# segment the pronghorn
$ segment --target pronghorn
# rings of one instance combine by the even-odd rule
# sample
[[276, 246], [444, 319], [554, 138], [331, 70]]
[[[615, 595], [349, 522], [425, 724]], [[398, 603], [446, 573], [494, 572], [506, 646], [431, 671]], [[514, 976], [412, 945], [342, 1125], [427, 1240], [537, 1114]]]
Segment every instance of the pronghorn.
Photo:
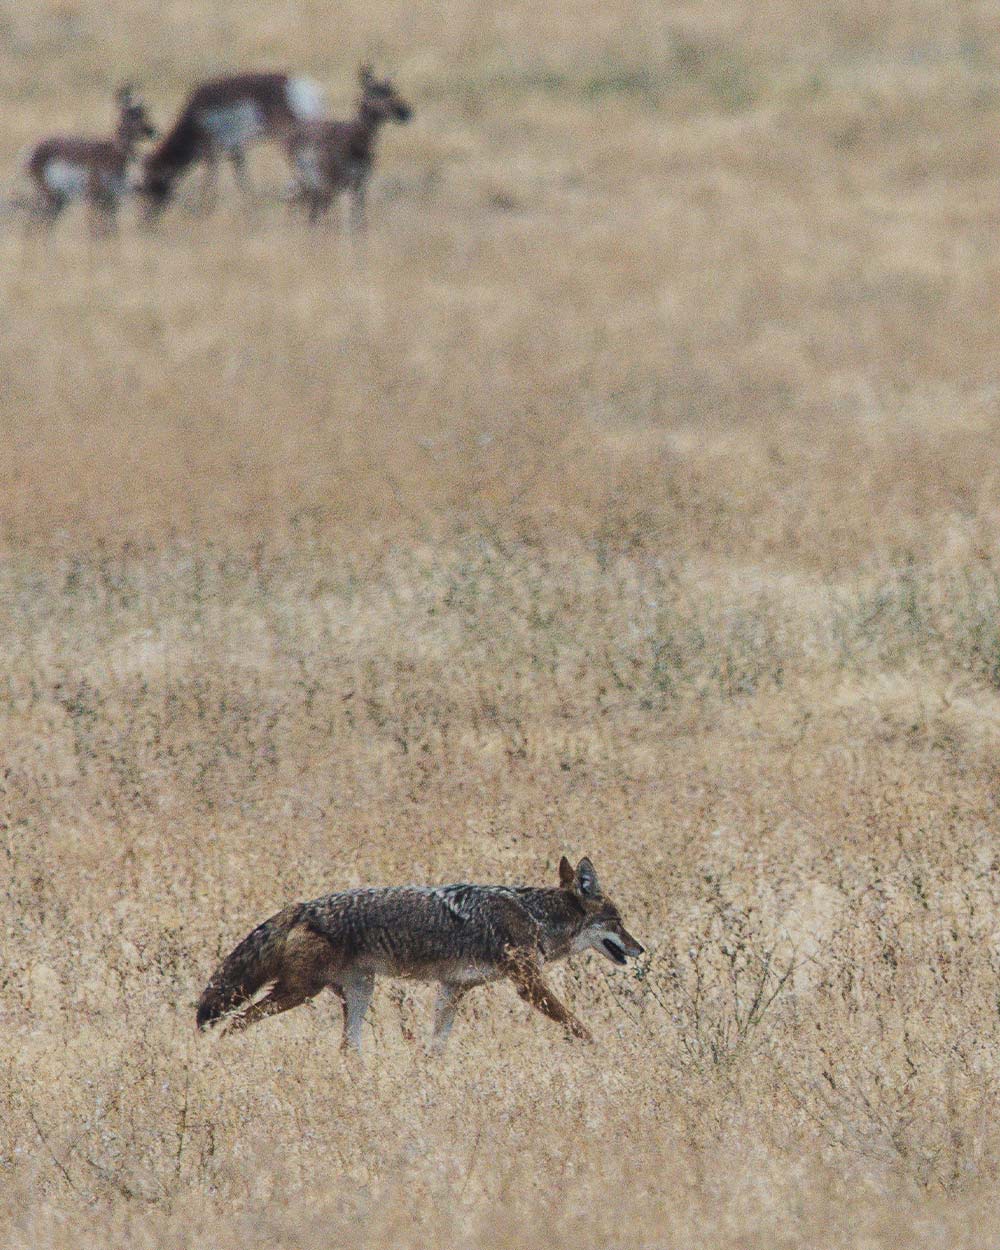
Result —
[[206, 204], [215, 187], [220, 157], [228, 158], [242, 192], [250, 193], [245, 167], [245, 147], [256, 141], [287, 141], [294, 128], [322, 115], [322, 92], [311, 80], [282, 73], [251, 72], [226, 76], [199, 83], [190, 93], [175, 123], [154, 150], [145, 157], [139, 191], [146, 197], [147, 217], [157, 216], [171, 198], [177, 182], [193, 163], [203, 162], [207, 168], [202, 198]]
[[317, 120], [302, 124], [293, 132], [287, 145], [297, 171], [288, 195], [291, 201], [306, 206], [311, 223], [317, 221], [330, 207], [335, 196], [343, 192], [351, 192], [351, 223], [356, 229], [365, 227], [365, 196], [374, 161], [375, 145], [380, 128], [386, 121], [409, 122], [413, 110], [400, 96], [390, 80], [377, 80], [369, 66], [362, 66], [358, 74], [361, 87], [356, 116], [350, 121]]
[[157, 131], [150, 121], [144, 105], [132, 86], [125, 85], [118, 90], [115, 97], [119, 113], [118, 125], [113, 137], [103, 139], [72, 136], [53, 136], [40, 141], [30, 153], [25, 167], [39, 194], [33, 207], [46, 222], [51, 224], [68, 204], [75, 199], [86, 199], [97, 222], [109, 228], [113, 223], [120, 203], [129, 190], [129, 167], [140, 139], [157, 137]]

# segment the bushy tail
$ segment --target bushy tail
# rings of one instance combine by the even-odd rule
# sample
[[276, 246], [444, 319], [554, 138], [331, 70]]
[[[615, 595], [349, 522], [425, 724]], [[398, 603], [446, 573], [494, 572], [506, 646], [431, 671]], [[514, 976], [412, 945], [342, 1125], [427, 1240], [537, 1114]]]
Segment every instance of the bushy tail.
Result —
[[286, 939], [299, 918], [304, 904], [294, 903], [265, 921], [244, 938], [222, 962], [214, 973], [199, 1000], [196, 1018], [198, 1028], [202, 1030], [249, 999], [260, 989], [279, 975]]

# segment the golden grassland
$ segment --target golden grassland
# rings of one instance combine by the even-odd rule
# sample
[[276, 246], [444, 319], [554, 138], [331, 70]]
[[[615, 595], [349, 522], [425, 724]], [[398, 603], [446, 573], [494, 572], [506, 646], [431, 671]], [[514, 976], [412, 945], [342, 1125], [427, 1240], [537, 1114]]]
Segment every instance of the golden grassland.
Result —
[[[22, 2], [0, 14], [5, 105], [0, 154], [13, 188], [19, 152], [48, 129], [107, 127], [115, 82], [138, 77], [162, 125], [196, 77], [233, 66], [277, 65], [312, 73], [345, 111], [362, 56], [395, 70], [417, 119], [386, 134], [367, 241], [305, 228], [278, 204], [281, 162], [255, 152], [256, 201], [196, 214], [196, 179], [158, 232], [95, 239], [73, 213], [46, 239], [9, 217], [0, 236], [0, 865], [0, 1241], [5, 1249], [405, 1247], [974, 1247], [999, 1239], [1000, 705], [1000, 258], [1000, 34], [987, 4], [594, 3], [145, 4]], [[502, 986], [469, 996], [443, 1060], [425, 1056], [430, 990], [383, 982], [368, 1019], [364, 1067], [340, 1057], [338, 1004], [324, 1000], [229, 1040], [196, 1036], [192, 1005], [219, 955], [283, 902], [365, 882], [553, 879], [560, 853], [588, 854], [649, 955], [625, 972], [589, 956], [553, 970], [552, 980], [597, 1037], [574, 1046]]]

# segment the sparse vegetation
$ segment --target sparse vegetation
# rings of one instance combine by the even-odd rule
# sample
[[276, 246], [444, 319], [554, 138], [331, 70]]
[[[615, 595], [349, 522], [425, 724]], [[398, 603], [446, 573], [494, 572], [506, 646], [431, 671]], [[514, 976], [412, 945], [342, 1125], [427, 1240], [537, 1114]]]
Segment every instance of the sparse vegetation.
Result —
[[[345, 112], [360, 58], [375, 51], [417, 108], [413, 127], [387, 136], [364, 249], [333, 232], [309, 235], [270, 200], [286, 176], [276, 157], [255, 154], [262, 203], [248, 210], [234, 194], [208, 219], [182, 204], [157, 233], [94, 240], [80, 219], [45, 241], [7, 224], [0, 241], [0, 544], [0, 1240], [5, 1248], [400, 1246], [971, 1247], [995, 1240], [998, 1160], [1000, 604], [995, 206], [997, 30], [990, 11], [941, 5], [662, 5], [348, 6], [177, 3], [138, 11], [90, 0], [55, 8], [27, 0], [4, 13], [4, 168], [41, 133], [107, 129], [114, 84], [136, 77], [161, 123], [195, 80], [221, 68], [266, 65], [314, 74]], [[220, 1043], [195, 1036], [192, 1005], [220, 954], [283, 902], [362, 882], [553, 879], [561, 852], [589, 853], [648, 956], [626, 974], [586, 959], [553, 970], [553, 983], [598, 1037], [593, 1047], [570, 1047], [503, 987], [471, 995], [444, 1060], [424, 1057], [431, 994], [404, 984], [376, 993], [363, 1071], [338, 1054], [339, 1009], [331, 999]]]

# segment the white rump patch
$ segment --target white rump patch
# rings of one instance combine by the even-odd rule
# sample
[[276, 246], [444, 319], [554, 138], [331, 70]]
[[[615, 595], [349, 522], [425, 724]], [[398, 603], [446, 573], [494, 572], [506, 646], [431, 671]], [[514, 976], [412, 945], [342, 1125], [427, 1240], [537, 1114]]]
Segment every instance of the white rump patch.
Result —
[[217, 146], [226, 149], [237, 149], [262, 136], [265, 130], [263, 114], [258, 105], [249, 99], [234, 105], [204, 110], [200, 115], [200, 122]]
[[68, 197], [77, 197], [84, 194], [87, 184], [87, 172], [84, 167], [66, 160], [55, 158], [45, 164], [42, 178], [48, 190], [58, 195]]
[[292, 113], [301, 121], [314, 120], [323, 117], [325, 109], [322, 89], [316, 82], [307, 78], [291, 78], [287, 80], [285, 89], [287, 103]]

